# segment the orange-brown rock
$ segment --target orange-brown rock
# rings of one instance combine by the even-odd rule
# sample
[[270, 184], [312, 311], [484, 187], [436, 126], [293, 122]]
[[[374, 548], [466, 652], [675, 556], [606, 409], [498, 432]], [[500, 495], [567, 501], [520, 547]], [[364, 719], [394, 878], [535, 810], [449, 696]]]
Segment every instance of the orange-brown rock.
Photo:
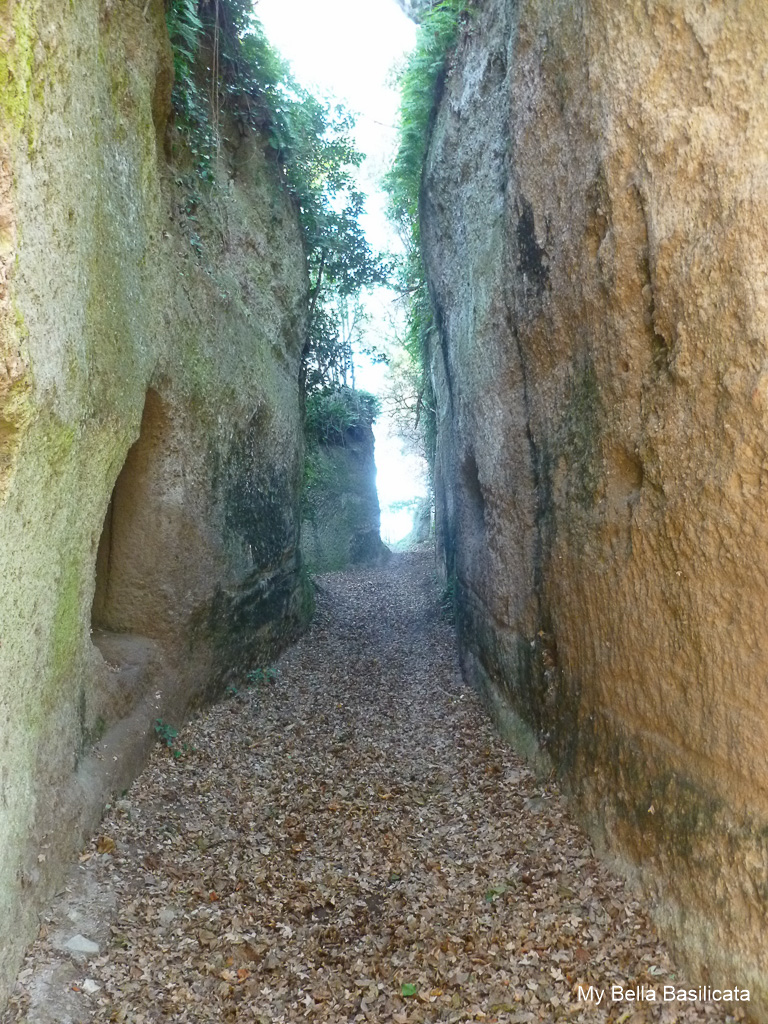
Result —
[[437, 516], [446, 573], [455, 578], [464, 665], [523, 744], [548, 755], [567, 779], [593, 829], [613, 851], [637, 865], [660, 894], [659, 920], [709, 980], [752, 988], [752, 1012], [768, 1015], [768, 766], [768, 644], [764, 638], [768, 588], [768, 191], [766, 185], [768, 10], [760, 3], [678, 0], [544, 2], [540, 0], [483, 0], [472, 18], [447, 79], [432, 133], [422, 193], [422, 237], [438, 327], [432, 348], [432, 370], [439, 401]]

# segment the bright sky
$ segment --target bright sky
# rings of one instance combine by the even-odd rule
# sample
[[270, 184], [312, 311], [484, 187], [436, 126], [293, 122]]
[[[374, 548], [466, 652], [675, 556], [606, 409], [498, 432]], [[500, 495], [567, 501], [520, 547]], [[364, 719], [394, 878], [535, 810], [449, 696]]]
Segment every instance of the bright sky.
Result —
[[[392, 249], [396, 244], [385, 215], [386, 198], [378, 190], [378, 181], [389, 166], [394, 153], [399, 96], [389, 84], [393, 71], [414, 44], [416, 28], [394, 0], [271, 0], [256, 0], [255, 9], [271, 42], [291, 63], [294, 76], [317, 95], [340, 100], [356, 115], [356, 135], [358, 148], [367, 155], [359, 183], [368, 196], [365, 230], [373, 249]], [[410, 513], [389, 509], [389, 504], [427, 493], [423, 462], [402, 454], [399, 441], [390, 435], [386, 421], [375, 424], [377, 483], [382, 511], [382, 536], [385, 542], [398, 540], [411, 529]], [[383, 383], [381, 369], [362, 362], [357, 371], [357, 385], [372, 392], [380, 391]], [[372, 321], [382, 330], [390, 297], [386, 294], [373, 300]]]
[[414, 45], [416, 28], [394, 0], [282, 0], [256, 0], [255, 8], [271, 42], [291, 62], [295, 76], [316, 93], [341, 100], [357, 117], [356, 136], [359, 149], [369, 157], [363, 170], [362, 184], [369, 197], [366, 230], [372, 246], [384, 248], [392, 244], [384, 215], [384, 198], [374, 194], [378, 179], [387, 168], [394, 152], [399, 97], [395, 89], [388, 86], [392, 70]]

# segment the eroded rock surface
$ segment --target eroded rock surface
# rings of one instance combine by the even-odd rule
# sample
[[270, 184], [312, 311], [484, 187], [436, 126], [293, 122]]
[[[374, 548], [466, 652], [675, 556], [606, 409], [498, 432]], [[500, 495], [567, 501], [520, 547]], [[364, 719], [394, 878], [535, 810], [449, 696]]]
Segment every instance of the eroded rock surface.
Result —
[[172, 65], [162, 0], [119, 3], [16, 0], [0, 13], [3, 83], [0, 93], [0, 831], [0, 998], [37, 923], [36, 910], [112, 791], [124, 789], [154, 740], [153, 721], [176, 721], [188, 704], [254, 662], [269, 659], [303, 621], [303, 599], [297, 572], [301, 425], [297, 380], [308, 288], [298, 221], [266, 141], [230, 126], [223, 134], [240, 141], [235, 149], [224, 144], [217, 188], [202, 186], [177, 134], [168, 127]]
[[768, 951], [764, 939], [768, 865], [768, 804], [765, 612], [768, 601], [766, 515], [767, 305], [768, 197], [764, 185], [768, 108], [763, 78], [768, 52], [767, 14], [761, 6], [736, 3], [484, 0], [467, 31], [447, 80], [432, 136], [422, 200], [424, 246], [439, 328], [431, 354], [440, 407], [436, 513], [446, 571], [456, 583], [464, 670], [480, 683], [520, 741], [545, 752], [569, 779], [583, 811], [611, 848], [642, 866], [662, 897], [661, 921], [711, 979], [749, 985], [767, 1014]]

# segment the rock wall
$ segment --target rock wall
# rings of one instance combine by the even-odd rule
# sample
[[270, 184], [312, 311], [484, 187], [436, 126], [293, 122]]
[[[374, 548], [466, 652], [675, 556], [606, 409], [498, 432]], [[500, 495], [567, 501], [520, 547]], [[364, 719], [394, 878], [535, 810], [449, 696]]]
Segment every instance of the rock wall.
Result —
[[425, 169], [422, 198], [423, 245], [438, 326], [430, 359], [440, 408], [437, 465], [437, 526], [446, 573], [455, 579], [464, 669], [485, 690], [501, 721], [530, 753], [554, 761], [595, 833], [659, 890], [659, 920], [707, 979], [751, 987], [753, 1012], [768, 1020], [768, 947], [764, 940], [768, 890], [768, 713], [764, 699], [768, 662], [764, 622], [768, 596], [768, 329], [768, 192], [765, 187], [765, 140], [768, 135], [768, 13], [762, 5], [731, 0], [658, 0], [617, 4], [611, 0], [481, 0], [443, 87]]
[[418, 23], [425, 12], [432, 8], [435, 5], [433, 0], [397, 0], [399, 5], [407, 16]]
[[270, 658], [300, 628], [306, 611], [297, 553], [302, 445], [298, 377], [308, 286], [297, 216], [281, 185], [281, 173], [263, 139], [228, 126], [239, 144], [223, 147], [217, 188], [202, 187], [176, 130], [169, 126], [172, 61], [162, 0], [10, 0], [0, 11], [0, 712], [0, 1004], [37, 921], [36, 912], [111, 793], [126, 787], [154, 739], [153, 720], [176, 721], [190, 702], [213, 692], [227, 676]]
[[310, 454], [302, 536], [302, 551], [307, 566], [312, 572], [323, 573], [341, 570], [353, 564], [382, 562], [391, 555], [380, 536], [380, 509], [376, 487], [376, 469], [374, 455], [374, 435], [370, 424], [364, 421], [346, 430], [332, 442], [319, 444]]
[[406, 550], [415, 547], [433, 542], [433, 511], [431, 494], [419, 500], [414, 511], [412, 530], [402, 543]]

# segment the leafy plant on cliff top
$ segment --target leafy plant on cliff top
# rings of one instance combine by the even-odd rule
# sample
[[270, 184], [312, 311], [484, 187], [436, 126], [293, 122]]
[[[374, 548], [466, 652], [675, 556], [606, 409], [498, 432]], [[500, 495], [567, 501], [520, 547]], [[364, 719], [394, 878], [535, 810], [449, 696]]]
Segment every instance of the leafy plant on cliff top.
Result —
[[418, 204], [422, 171], [428, 143], [430, 122], [439, 96], [439, 87], [446, 69], [448, 57], [458, 38], [460, 26], [470, 6], [468, 0], [442, 0], [426, 14], [419, 28], [416, 43], [399, 77], [400, 95], [400, 110], [398, 147], [392, 168], [385, 180], [385, 186], [390, 196], [390, 215], [408, 239], [412, 239], [414, 230], [418, 234]]
[[327, 445], [344, 445], [347, 432], [361, 426], [369, 426], [374, 422], [379, 411], [379, 401], [377, 397], [364, 391], [344, 387], [336, 389], [330, 389], [310, 395], [307, 400], [305, 427], [307, 442], [310, 448], [319, 443]]
[[335, 489], [338, 484], [337, 471], [324, 455], [331, 447], [344, 447], [356, 428], [370, 427], [380, 411], [380, 405], [377, 397], [367, 392], [346, 387], [336, 387], [314, 392], [307, 397], [305, 423], [305, 454], [302, 493], [302, 519], [315, 523], [318, 509], [318, 498], [323, 492]]

